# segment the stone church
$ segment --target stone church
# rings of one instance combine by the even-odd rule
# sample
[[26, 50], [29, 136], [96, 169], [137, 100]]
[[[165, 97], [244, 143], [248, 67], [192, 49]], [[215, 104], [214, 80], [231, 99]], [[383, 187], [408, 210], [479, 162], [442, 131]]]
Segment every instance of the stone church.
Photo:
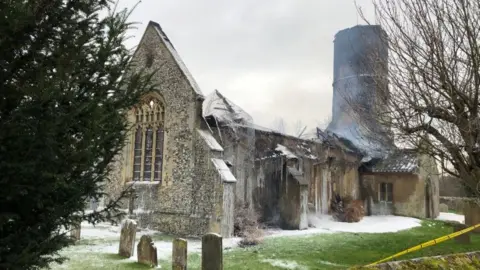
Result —
[[132, 126], [127, 139], [127, 143], [116, 165], [115, 184], [108, 192], [113, 193], [127, 185], [133, 185], [136, 197], [131, 207], [141, 226], [149, 227], [163, 232], [186, 236], [199, 236], [208, 232], [215, 232], [227, 237], [232, 237], [236, 204], [255, 208], [259, 212], [263, 223], [288, 229], [307, 229], [309, 214], [329, 214], [329, 202], [334, 194], [364, 200], [369, 214], [396, 214], [420, 217], [435, 217], [438, 213], [438, 180], [423, 168], [422, 158], [413, 151], [395, 150], [385, 157], [364, 162], [365, 153], [349, 140], [330, 131], [317, 130], [317, 138], [307, 140], [287, 135], [255, 125], [252, 117], [217, 90], [207, 96], [204, 95], [159, 24], [150, 21], [132, 59], [132, 68], [145, 68], [155, 72], [154, 79], [158, 86], [158, 90], [147, 95], [129, 112], [129, 120]]

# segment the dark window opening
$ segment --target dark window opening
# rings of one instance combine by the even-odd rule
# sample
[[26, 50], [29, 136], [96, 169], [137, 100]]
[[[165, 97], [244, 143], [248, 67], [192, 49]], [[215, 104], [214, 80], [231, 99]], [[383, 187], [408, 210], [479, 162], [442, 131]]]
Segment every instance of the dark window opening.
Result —
[[393, 184], [391, 183], [380, 183], [379, 200], [381, 202], [392, 203], [393, 201]]

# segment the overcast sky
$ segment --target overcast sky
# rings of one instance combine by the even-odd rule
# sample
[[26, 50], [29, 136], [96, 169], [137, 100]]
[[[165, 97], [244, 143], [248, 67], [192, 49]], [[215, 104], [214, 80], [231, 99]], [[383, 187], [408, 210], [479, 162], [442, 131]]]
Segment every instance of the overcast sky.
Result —
[[[353, 0], [243, 0], [239, 1], [215, 0], [142, 0], [132, 14], [131, 20], [141, 23], [135, 31], [129, 45], [137, 44], [150, 20], [158, 22], [169, 37], [205, 95], [217, 89], [228, 98], [252, 115], [256, 124], [272, 128], [280, 118], [284, 120], [289, 131], [293, 131], [296, 122], [301, 121], [310, 128], [327, 121], [331, 114], [333, 67], [333, 41], [335, 33], [342, 29], [364, 23], [358, 16]], [[361, 7], [371, 19], [373, 10], [370, 0], [356, 0]], [[120, 0], [120, 5], [132, 7], [138, 0]]]

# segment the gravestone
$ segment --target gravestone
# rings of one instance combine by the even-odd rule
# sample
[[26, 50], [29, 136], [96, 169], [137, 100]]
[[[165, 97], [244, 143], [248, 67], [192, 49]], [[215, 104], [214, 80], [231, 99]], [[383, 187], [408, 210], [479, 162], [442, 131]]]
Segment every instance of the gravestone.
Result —
[[[477, 201], [475, 200], [465, 200], [464, 207], [464, 211], [463, 211], [465, 219], [465, 224], [468, 226], [473, 226], [480, 223], [480, 207]], [[480, 228], [476, 228], [476, 229], [471, 232], [477, 233], [480, 233]]]
[[[471, 244], [470, 235], [472, 233], [468, 232], [454, 238], [457, 243], [466, 244]], [[454, 232], [457, 232], [465, 229], [469, 227], [468, 226], [464, 224], [458, 223], [453, 226], [454, 230]]]
[[127, 257], [128, 258], [132, 256], [134, 251], [134, 246], [136, 234], [136, 229], [137, 225], [136, 221], [129, 219], [125, 219], [122, 224], [120, 238], [119, 251], [119, 255], [123, 257]]
[[157, 254], [157, 250], [155, 246], [151, 237], [152, 236], [144, 235], [140, 238], [140, 240], [137, 246], [137, 255], [138, 263], [143, 264], [145, 264], [151, 267], [155, 267], [158, 265]]
[[187, 243], [186, 239], [178, 238], [173, 241], [172, 252], [172, 269], [175, 270], [186, 270], [187, 268]]
[[76, 223], [78, 224], [74, 225], [70, 232], [70, 236], [76, 241], [80, 240], [81, 228], [81, 223]]
[[442, 212], [448, 212], [449, 210], [448, 206], [446, 204], [442, 203], [440, 203], [439, 206], [439, 211]]
[[223, 257], [222, 238], [219, 234], [213, 233], [208, 233], [202, 237], [202, 270], [223, 270]]

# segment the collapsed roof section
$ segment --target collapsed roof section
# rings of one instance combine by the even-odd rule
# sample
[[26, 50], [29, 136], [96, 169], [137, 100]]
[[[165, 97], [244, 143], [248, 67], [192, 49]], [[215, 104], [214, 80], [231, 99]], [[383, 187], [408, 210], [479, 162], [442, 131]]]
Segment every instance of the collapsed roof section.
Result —
[[220, 124], [233, 124], [238, 123], [249, 124], [253, 124], [253, 118], [246, 112], [240, 107], [228, 99], [217, 90], [215, 90], [206, 97], [203, 103], [202, 110], [203, 117], [210, 123], [212, 122], [216, 122]]
[[[316, 160], [320, 158], [316, 153], [317, 151], [315, 147], [316, 143], [320, 143], [328, 147], [338, 149], [356, 156], [362, 156], [361, 151], [351, 142], [331, 132], [317, 129], [317, 139], [313, 140], [305, 139], [281, 133], [277, 131], [259, 126], [253, 123], [253, 118], [247, 112], [227, 98], [217, 90], [206, 96], [203, 102], [202, 110], [202, 114], [210, 127], [219, 126], [228, 126], [234, 128], [244, 128], [251, 131], [249, 134], [243, 134], [253, 138], [251, 143], [255, 144], [255, 133], [264, 134], [261, 136], [273, 136], [287, 138], [292, 141], [291, 145], [286, 146], [279, 144], [272, 145], [270, 150], [255, 158], [262, 159], [280, 154], [281, 155], [288, 151], [294, 155], [305, 158]], [[273, 137], [271, 141], [276, 141]]]
[[384, 158], [395, 148], [393, 141], [387, 134], [379, 129], [375, 130], [376, 131], [369, 130], [360, 125], [355, 123], [342, 125], [334, 125], [331, 123], [327, 128], [326, 132], [337, 135], [337, 137], [350, 142], [354, 148], [356, 148], [363, 156], [362, 162], [367, 162], [373, 159]]
[[347, 153], [358, 155], [362, 154], [360, 149], [355, 146], [351, 141], [343, 137], [339, 136], [333, 132], [326, 130], [323, 131], [319, 128], [317, 128], [317, 140], [321, 142], [324, 145], [328, 147], [335, 148], [339, 149]]

